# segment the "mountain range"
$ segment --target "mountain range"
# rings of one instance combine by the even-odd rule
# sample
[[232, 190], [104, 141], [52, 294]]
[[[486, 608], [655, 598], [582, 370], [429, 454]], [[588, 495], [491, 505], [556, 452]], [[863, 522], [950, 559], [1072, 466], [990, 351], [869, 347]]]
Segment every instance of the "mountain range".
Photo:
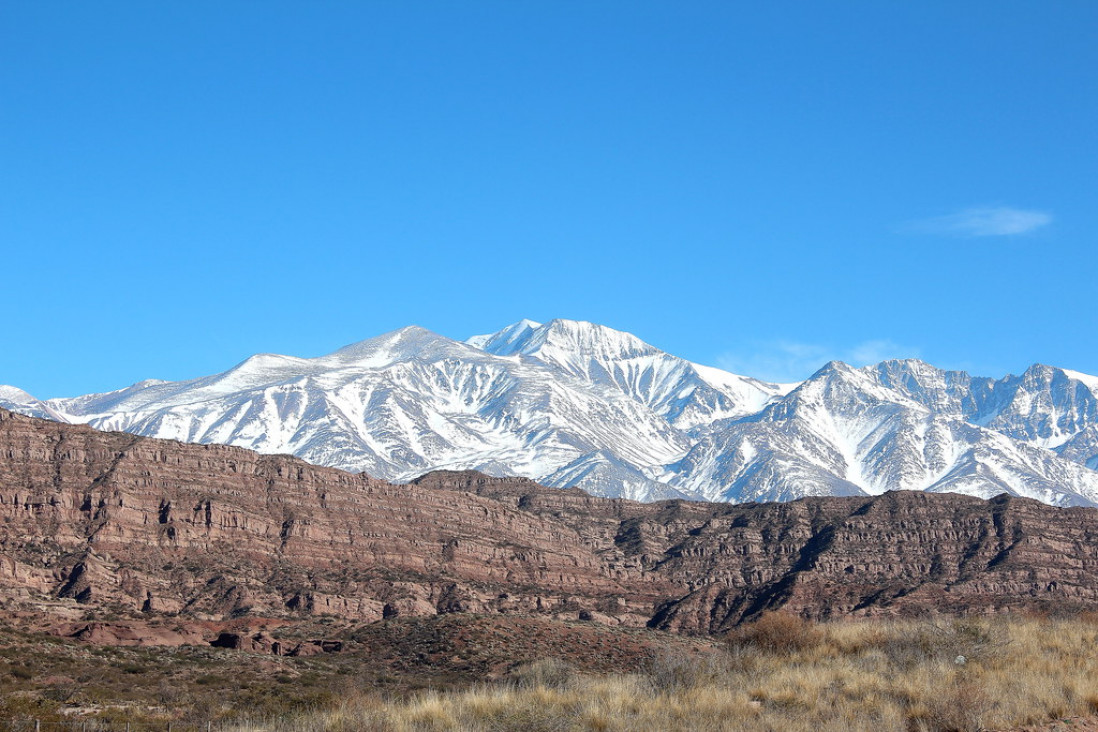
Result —
[[268, 454], [289, 453], [313, 463], [406, 483], [431, 470], [475, 470], [495, 476], [522, 476], [552, 487], [578, 487], [594, 495], [645, 500], [684, 498], [731, 502], [789, 500], [805, 496], [878, 495], [892, 489], [961, 493], [986, 498], [1006, 492], [1056, 505], [1098, 505], [1098, 377], [1039, 364], [1018, 375], [995, 379], [939, 369], [918, 360], [893, 360], [862, 368], [831, 361], [801, 384], [776, 384], [696, 364], [662, 351], [627, 333], [587, 322], [556, 320], [543, 324], [523, 320], [495, 333], [456, 341], [414, 326], [356, 343], [315, 359], [259, 353], [220, 374], [178, 382], [147, 380], [118, 391], [42, 401], [15, 387], [0, 386], [0, 406], [31, 416], [183, 442], [230, 444]]

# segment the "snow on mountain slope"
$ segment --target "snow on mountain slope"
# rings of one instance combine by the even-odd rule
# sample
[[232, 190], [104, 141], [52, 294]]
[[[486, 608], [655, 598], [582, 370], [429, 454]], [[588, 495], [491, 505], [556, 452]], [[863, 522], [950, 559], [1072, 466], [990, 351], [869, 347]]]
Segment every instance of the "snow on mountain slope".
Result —
[[[536, 361], [496, 356], [414, 326], [343, 348], [319, 359], [302, 359], [266, 354], [252, 357], [223, 373], [184, 382], [148, 382], [107, 394], [49, 401], [48, 406], [71, 421], [150, 436], [194, 442], [234, 444], [267, 453], [290, 452], [314, 463], [367, 472], [394, 481], [408, 480], [434, 468], [478, 469], [497, 474], [515, 474], [544, 479], [565, 465], [591, 454], [612, 454], [631, 465], [659, 465], [683, 455], [690, 443], [658, 416], [621, 394], [564, 377]], [[585, 481], [582, 475], [573, 484], [616, 495], [614, 485], [604, 479]]]
[[413, 326], [350, 345], [315, 359], [259, 353], [222, 373], [181, 382], [145, 381], [115, 392], [41, 401], [14, 387], [0, 387], [0, 406], [36, 416], [188, 442], [229, 443], [268, 453], [292, 453], [310, 461], [403, 482], [433, 469], [475, 469], [496, 475], [521, 475], [558, 487], [578, 486], [596, 494], [650, 500], [679, 497], [732, 501], [787, 500], [806, 495], [876, 494], [892, 489], [953, 491], [985, 496], [1007, 492], [1057, 504], [1098, 504], [1098, 377], [1041, 365], [999, 380], [942, 370], [917, 360], [888, 361], [860, 369], [833, 361], [801, 384], [773, 384], [695, 364], [668, 354], [627, 333], [587, 322], [556, 320], [543, 324], [523, 320], [497, 332], [458, 342]]
[[1098, 381], [1091, 377], [1044, 365], [1039, 364], [1031, 367], [1019, 377], [1010, 376], [998, 383], [997, 392], [1001, 394], [1001, 405], [981, 421], [988, 427], [1007, 435], [1042, 447], [1055, 448], [1065, 443], [1080, 431], [1098, 424]]
[[1092, 470], [1098, 470], [1098, 425], [1090, 425], [1073, 436], [1068, 440], [1054, 449], [1055, 453], [1064, 458], [1083, 465]]
[[694, 364], [661, 351], [632, 335], [603, 326], [579, 321], [555, 320], [543, 325], [523, 320], [492, 335], [473, 337], [469, 342], [497, 355], [520, 354], [590, 383], [611, 387], [646, 406], [680, 430], [689, 431], [721, 419], [741, 417], [756, 412], [771, 400], [789, 391], [794, 386], [772, 384]]
[[569, 487], [578, 485], [596, 495], [612, 495], [635, 500], [649, 501], [679, 498], [697, 500], [702, 498], [699, 494], [688, 491], [674, 489], [649, 477], [634, 466], [610, 453], [600, 451], [582, 456], [542, 479], [543, 484], [552, 487]]
[[[1008, 376], [1000, 380], [968, 376], [966, 372], [943, 371], [917, 360], [887, 361], [865, 370], [880, 384], [906, 399], [923, 405], [942, 416], [954, 416], [1039, 447], [1058, 448], [1083, 431], [1098, 425], [1098, 379], [1075, 372], [1039, 364], [1032, 366], [1021, 376]], [[1084, 464], [1098, 454], [1096, 450], [1076, 461]]]
[[0, 407], [31, 416], [63, 422], [69, 421], [64, 416], [51, 409], [45, 404], [28, 393], [14, 386], [0, 385]]
[[493, 334], [489, 334], [474, 336], [467, 339], [466, 343], [485, 351], [502, 355], [512, 353], [516, 350], [514, 347], [515, 343], [526, 339], [533, 330], [541, 327], [541, 324], [527, 319], [523, 319]]
[[[664, 479], [673, 486], [701, 493], [711, 500], [784, 500], [805, 495], [878, 494], [891, 489], [961, 492], [986, 497], [1005, 492], [1055, 504], [1088, 505], [1098, 501], [1098, 472], [1054, 456], [1051, 452], [964, 420], [965, 406], [977, 403], [963, 379], [918, 362], [892, 362], [859, 370], [838, 362], [827, 365], [786, 397], [748, 420], [743, 420], [698, 442], [683, 460], [673, 465]], [[1018, 395], [1011, 393], [1010, 405]]]

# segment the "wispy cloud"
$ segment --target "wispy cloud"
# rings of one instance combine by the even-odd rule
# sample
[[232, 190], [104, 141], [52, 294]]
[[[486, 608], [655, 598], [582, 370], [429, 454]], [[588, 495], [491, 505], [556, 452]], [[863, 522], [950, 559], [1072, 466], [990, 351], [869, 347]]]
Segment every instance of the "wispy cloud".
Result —
[[770, 341], [758, 344], [751, 355], [724, 354], [717, 359], [717, 366], [731, 372], [773, 382], [785, 383], [803, 380], [831, 360], [838, 360], [859, 367], [894, 358], [919, 358], [920, 348], [902, 345], [887, 339], [873, 339], [843, 348], [838, 348], [817, 344], [780, 340]]
[[905, 228], [915, 232], [949, 236], [972, 237], [991, 237], [1027, 234], [1049, 224], [1053, 219], [1052, 215], [1046, 212], [999, 206], [970, 208], [951, 214], [912, 222]]

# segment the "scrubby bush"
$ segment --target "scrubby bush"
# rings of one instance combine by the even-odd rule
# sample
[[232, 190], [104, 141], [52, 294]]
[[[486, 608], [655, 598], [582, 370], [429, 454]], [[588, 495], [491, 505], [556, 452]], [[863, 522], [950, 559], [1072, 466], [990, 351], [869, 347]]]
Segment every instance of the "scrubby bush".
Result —
[[654, 691], [661, 693], [672, 693], [720, 683], [728, 677], [730, 663], [727, 655], [718, 652], [698, 653], [690, 653], [680, 649], [665, 651], [654, 656], [644, 668], [644, 675]]
[[819, 644], [824, 637], [817, 625], [799, 616], [783, 611], [771, 611], [764, 613], [753, 621], [739, 626], [726, 635], [726, 642], [732, 647], [747, 646], [769, 654], [786, 654], [804, 651]]
[[[951, 620], [910, 622], [893, 627], [893, 632], [877, 634], [867, 642], [867, 646], [877, 646], [898, 669], [908, 669], [925, 663], [940, 662], [950, 662], [960, 665], [977, 662], [985, 662], [1002, 653], [1010, 642], [1003, 621], [996, 621], [965, 618]], [[897, 627], [904, 628], [899, 633]]]
[[566, 689], [571, 686], [578, 673], [573, 665], [565, 661], [554, 658], [545, 658], [518, 666], [509, 673], [508, 678], [516, 687], [530, 689], [528, 688]]

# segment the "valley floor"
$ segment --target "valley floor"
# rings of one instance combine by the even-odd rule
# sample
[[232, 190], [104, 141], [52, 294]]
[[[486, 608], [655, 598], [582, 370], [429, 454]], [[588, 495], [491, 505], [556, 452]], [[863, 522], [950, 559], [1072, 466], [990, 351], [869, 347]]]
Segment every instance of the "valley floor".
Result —
[[325, 634], [342, 638], [345, 650], [308, 657], [287, 657], [198, 646], [172, 648], [95, 645], [9, 626], [0, 630], [0, 723], [12, 730], [142, 730], [218, 730], [292, 732], [347, 730], [798, 730], [812, 731], [907, 730], [1090, 729], [1098, 706], [1098, 618], [999, 617], [975, 619], [867, 620], [813, 624], [776, 612], [717, 641], [533, 618], [462, 615], [396, 619], [355, 627], [335, 627], [331, 619], [275, 630], [286, 637]]

